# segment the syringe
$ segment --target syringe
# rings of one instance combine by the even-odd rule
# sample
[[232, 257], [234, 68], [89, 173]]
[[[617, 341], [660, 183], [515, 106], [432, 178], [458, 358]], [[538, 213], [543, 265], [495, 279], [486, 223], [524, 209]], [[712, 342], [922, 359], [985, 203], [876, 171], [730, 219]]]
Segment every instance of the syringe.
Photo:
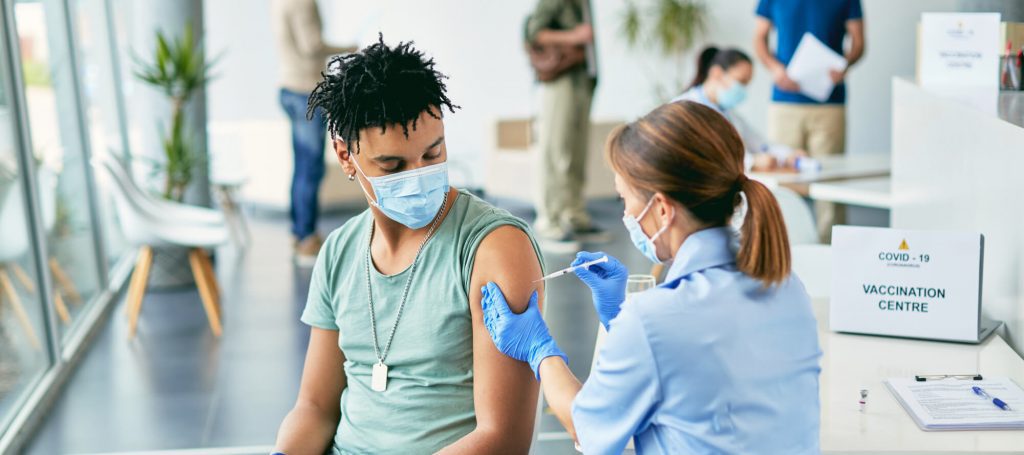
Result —
[[561, 270], [552, 273], [545, 276], [540, 279], [533, 281], [537, 282], [559, 277], [567, 274], [571, 273], [577, 269], [581, 268], [585, 268], [596, 264], [605, 263], [609, 260], [607, 256], [602, 256], [601, 258], [574, 266], [571, 266]]

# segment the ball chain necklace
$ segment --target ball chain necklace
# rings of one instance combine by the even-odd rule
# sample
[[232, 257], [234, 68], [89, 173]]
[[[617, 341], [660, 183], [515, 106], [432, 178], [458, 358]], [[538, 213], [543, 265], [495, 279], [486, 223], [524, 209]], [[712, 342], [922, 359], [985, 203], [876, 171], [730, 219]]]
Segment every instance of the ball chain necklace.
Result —
[[394, 324], [386, 344], [382, 351], [379, 347], [376, 326], [376, 322], [371, 282], [371, 249], [375, 223], [371, 222], [364, 262], [365, 266], [366, 288], [368, 299], [371, 331], [375, 355], [378, 361], [372, 368], [371, 387], [373, 391], [382, 392], [386, 390], [387, 384], [388, 367], [384, 362], [388, 354], [400, 320], [417, 267], [419, 257], [425, 245], [432, 237], [439, 223], [446, 208], [448, 199], [448, 192], [446, 191], [440, 209], [434, 219], [426, 235], [418, 248], [409, 272], [409, 276], [406, 281]]

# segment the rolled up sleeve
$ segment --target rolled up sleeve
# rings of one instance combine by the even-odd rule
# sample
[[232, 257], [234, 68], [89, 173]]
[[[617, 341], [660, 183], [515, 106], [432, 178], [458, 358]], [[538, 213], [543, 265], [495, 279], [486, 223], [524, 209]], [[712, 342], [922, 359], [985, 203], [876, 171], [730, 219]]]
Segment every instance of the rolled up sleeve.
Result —
[[652, 351], [641, 319], [625, 307], [618, 317], [613, 320], [604, 345], [598, 355], [598, 362], [573, 404], [572, 417], [580, 445], [585, 453], [604, 454], [621, 454], [631, 437], [645, 430], [650, 424], [661, 395], [660, 381]]

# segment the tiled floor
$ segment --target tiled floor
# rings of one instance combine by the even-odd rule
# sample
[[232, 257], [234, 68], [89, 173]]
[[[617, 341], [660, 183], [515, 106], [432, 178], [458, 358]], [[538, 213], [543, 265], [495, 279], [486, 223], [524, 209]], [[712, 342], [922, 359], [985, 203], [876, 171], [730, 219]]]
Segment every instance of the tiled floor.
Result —
[[[211, 453], [218, 447], [225, 453], [261, 453], [272, 446], [279, 423], [291, 407], [297, 392], [309, 329], [298, 321], [308, 287], [309, 271], [296, 269], [290, 263], [290, 242], [286, 219], [267, 217], [251, 220], [255, 242], [245, 256], [226, 248], [218, 253], [217, 270], [224, 296], [224, 336], [218, 340], [211, 335], [195, 289], [149, 294], [145, 301], [137, 338], [128, 341], [123, 307], [119, 306], [67, 385], [39, 432], [27, 448], [27, 453], [40, 455], [200, 449], [192, 453]], [[557, 341], [570, 357], [576, 375], [585, 378], [590, 366], [597, 323], [586, 286], [568, 276], [549, 284], [548, 319]], [[650, 265], [632, 248], [620, 221], [622, 209], [616, 200], [592, 204], [597, 222], [615, 234], [614, 243], [601, 248], [623, 260], [633, 270], [644, 274]], [[537, 452], [548, 454], [575, 453], [569, 440], [536, 443]], [[567, 265], [573, 256], [547, 254], [546, 265], [550, 271]], [[323, 219], [322, 232], [327, 232], [343, 223], [349, 213]], [[528, 207], [507, 203], [498, 204], [529, 220], [532, 215]], [[544, 416], [543, 431], [562, 431], [553, 416]]]

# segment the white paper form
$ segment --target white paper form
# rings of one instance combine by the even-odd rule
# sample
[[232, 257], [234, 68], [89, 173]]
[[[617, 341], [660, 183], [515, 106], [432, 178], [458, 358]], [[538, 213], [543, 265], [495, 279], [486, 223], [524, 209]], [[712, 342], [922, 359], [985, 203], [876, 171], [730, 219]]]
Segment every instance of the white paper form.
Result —
[[[923, 430], [1024, 429], [1024, 391], [1018, 385], [1008, 378], [990, 378], [980, 381], [956, 379], [933, 380], [918, 382], [912, 378], [891, 378], [886, 383], [897, 399]], [[999, 398], [1008, 404], [1012, 410], [1006, 411], [995, 406], [991, 399], [985, 399], [973, 393], [973, 386], [981, 387], [992, 397]]]
[[787, 67], [786, 72], [790, 79], [799, 84], [801, 93], [818, 102], [823, 102], [827, 101], [835, 86], [830, 74], [830, 70], [844, 71], [848, 65], [844, 57], [827, 46], [810, 33], [805, 33]]

